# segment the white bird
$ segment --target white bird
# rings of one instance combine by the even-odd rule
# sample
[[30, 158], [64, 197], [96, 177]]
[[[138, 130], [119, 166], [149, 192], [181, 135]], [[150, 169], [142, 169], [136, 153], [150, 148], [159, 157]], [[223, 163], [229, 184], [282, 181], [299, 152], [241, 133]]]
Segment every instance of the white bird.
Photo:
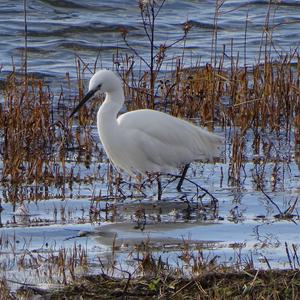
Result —
[[124, 93], [121, 79], [113, 72], [109, 70], [98, 70], [91, 78], [89, 84], [89, 91], [69, 117], [71, 117], [90, 99], [98, 95], [102, 92], [106, 93], [105, 100], [100, 107], [97, 114], [97, 126], [101, 142], [107, 155], [112, 163], [117, 167], [124, 170], [129, 174], [142, 175], [149, 173], [166, 173], [175, 168], [185, 165], [184, 171], [177, 188], [179, 191], [190, 162], [197, 160], [211, 160], [218, 155], [223, 138], [182, 119], [177, 118], [162, 112], [149, 109], [141, 109], [121, 114], [118, 118], [118, 114], [124, 103]]

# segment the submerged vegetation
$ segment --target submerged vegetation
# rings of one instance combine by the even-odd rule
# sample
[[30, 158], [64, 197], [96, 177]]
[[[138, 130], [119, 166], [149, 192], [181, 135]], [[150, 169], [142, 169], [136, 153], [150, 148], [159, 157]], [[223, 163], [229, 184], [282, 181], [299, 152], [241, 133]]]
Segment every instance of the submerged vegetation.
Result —
[[[288, 194], [288, 204], [277, 204], [268, 193], [284, 189], [284, 176], [289, 170], [289, 163], [293, 160], [300, 165], [300, 57], [297, 49], [285, 54], [279, 53], [273, 54], [275, 48], [272, 38], [272, 29], [269, 24], [271, 4], [266, 17], [266, 23], [262, 36], [258, 64], [249, 65], [224, 47], [221, 55], [217, 57], [217, 15], [222, 4], [217, 1], [210, 63], [190, 62], [185, 55], [185, 42], [193, 23], [185, 22], [181, 38], [168, 44], [155, 45], [155, 21], [166, 1], [139, 1], [143, 27], [149, 40], [150, 59], [144, 57], [130, 45], [130, 32], [122, 31], [122, 36], [130, 54], [117, 51], [113, 58], [113, 67], [120, 75], [124, 83], [127, 110], [150, 108], [167, 112], [226, 135], [222, 161], [230, 166], [226, 175], [221, 167], [220, 186], [226, 185], [240, 189], [247, 175], [246, 166], [250, 161], [253, 165], [252, 174], [253, 190], [260, 192], [275, 211], [273, 218], [298, 222], [297, 199]], [[73, 193], [73, 186], [95, 181], [105, 182], [106, 190], [92, 191], [92, 199], [89, 214], [90, 222], [115, 220], [114, 215], [117, 209], [111, 199], [137, 198], [153, 185], [152, 177], [145, 183], [136, 184], [135, 179], [119, 173], [111, 166], [99, 144], [98, 138], [93, 136], [92, 128], [99, 101], [93, 101], [82, 110], [75, 121], [68, 118], [70, 111], [84, 94], [86, 73], [93, 72], [97, 67], [98, 61], [91, 67], [80, 57], [76, 57], [77, 86], [73, 87], [68, 74], [66, 78], [67, 85], [77, 90], [77, 96], [71, 97], [62, 89], [59, 95], [55, 95], [47, 83], [28, 74], [26, 66], [22, 75], [14, 69], [1, 84], [0, 117], [0, 155], [2, 163], [0, 167], [2, 194], [0, 198], [0, 227], [5, 226], [1, 220], [2, 203], [11, 203], [15, 209], [23, 203], [54, 198], [77, 198]], [[62, 290], [47, 292], [26, 285], [17, 292], [30, 299], [36, 293], [48, 299], [75, 299], [78, 294], [85, 298], [102, 299], [126, 298], [131, 299], [161, 297], [159, 298], [191, 299], [196, 297], [204, 299], [298, 299], [300, 291], [298, 245], [285, 246], [290, 269], [285, 271], [272, 270], [267, 259], [268, 271], [256, 270], [250, 257], [246, 262], [239, 259], [230, 266], [219, 264], [216, 256], [207, 260], [200, 250], [196, 256], [186, 242], [179, 249], [178, 259], [186, 263], [185, 269], [171, 266], [158, 255], [153, 255], [152, 248], [142, 243], [134, 246], [131, 255], [137, 257], [131, 271], [117, 269], [114, 257], [115, 251], [119, 251], [121, 246], [112, 243], [112, 256], [106, 266], [99, 258], [99, 269], [102, 275], [78, 277], [89, 269], [88, 254], [82, 246], [75, 244], [72, 249], [61, 248], [57, 251], [50, 250], [42, 256], [28, 251], [17, 260], [19, 270], [36, 267], [36, 276], [47, 276], [51, 282], [54, 274], [59, 274], [59, 283], [71, 285]], [[203, 193], [196, 186], [194, 195], [186, 201], [197, 199], [197, 208], [187, 203], [188, 211], [204, 211], [205, 219], [220, 220], [215, 201], [202, 203]], [[140, 206], [132, 214], [137, 228], [143, 230], [149, 218], [144, 208]], [[0, 235], [0, 254], [16, 250], [16, 240], [11, 241]], [[9, 281], [3, 277], [0, 282], [3, 299], [15, 299], [16, 295], [10, 292]], [[167, 54], [169, 49], [179, 43], [183, 44], [182, 53], [170, 59]], [[238, 222], [240, 217], [237, 211], [231, 210], [232, 222]], [[89, 173], [81, 172], [83, 168], [91, 168], [92, 163], [98, 166]], [[168, 65], [169, 72], [162, 72], [163, 65]], [[100, 208], [99, 202], [105, 202], [105, 208]], [[60, 211], [62, 221], [66, 212]], [[7, 267], [1, 259], [0, 267]], [[247, 49], [246, 37], [243, 52]], [[169, 185], [173, 178], [164, 184]]]

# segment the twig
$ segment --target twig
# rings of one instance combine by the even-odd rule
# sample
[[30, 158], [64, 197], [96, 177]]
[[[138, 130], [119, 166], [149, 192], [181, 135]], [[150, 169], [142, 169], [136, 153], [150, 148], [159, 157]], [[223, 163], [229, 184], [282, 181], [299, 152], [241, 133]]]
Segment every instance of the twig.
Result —
[[24, 0], [24, 4], [23, 2], [24, 8], [24, 67], [25, 83], [24, 81], [25, 91], [27, 95], [28, 85], [28, 47], [28, 37], [27, 18], [27, 0]]
[[299, 258], [297, 252], [297, 247], [293, 242], [292, 246], [294, 253], [294, 255], [293, 255], [297, 262], [299, 268], [300, 266]]
[[195, 284], [195, 280], [192, 280], [190, 281], [182, 287], [172, 295], [172, 298], [175, 298], [177, 295], [178, 294], [183, 290], [185, 289], [192, 284]]
[[292, 205], [288, 205], [290, 206], [285, 210], [284, 214], [287, 215], [292, 214], [292, 212], [293, 212], [298, 201], [298, 197], [297, 197]]
[[279, 206], [273, 201], [269, 195], [267, 195], [261, 187], [259, 184], [258, 187], [260, 190], [271, 203], [276, 207], [282, 217], [284, 214], [281, 210]]
[[148, 68], [150, 68], [150, 64], [138, 53], [136, 49], [131, 46], [127, 40], [125, 35], [123, 35], [123, 39], [127, 47], [140, 59], [145, 63]]
[[128, 276], [126, 284], [123, 289], [123, 297], [125, 293], [126, 294], [129, 287], [129, 284], [132, 277], [132, 274], [128, 271], [120, 269], [115, 266], [113, 268], [120, 272], [124, 272], [124, 273], [128, 274]]
[[[215, 203], [219, 202], [217, 198], [210, 193], [209, 191], [198, 184], [190, 179], [186, 178], [185, 179], [185, 180], [195, 185], [195, 186], [203, 191], [210, 196]], [[166, 175], [171, 176], [177, 178], [175, 179], [181, 178], [181, 175], [170, 174], [166, 174]], [[172, 183], [174, 181], [173, 179]]]
[[285, 242], [285, 248], [289, 262], [291, 269], [294, 269], [290, 255], [287, 242]]

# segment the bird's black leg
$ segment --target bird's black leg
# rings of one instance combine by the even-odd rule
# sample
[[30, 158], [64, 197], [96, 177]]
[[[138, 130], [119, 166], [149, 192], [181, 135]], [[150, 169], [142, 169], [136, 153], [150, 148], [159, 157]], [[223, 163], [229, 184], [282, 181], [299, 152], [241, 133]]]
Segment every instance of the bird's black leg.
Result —
[[184, 168], [181, 176], [177, 186], [177, 191], [180, 192], [181, 192], [181, 187], [185, 178], [187, 171], [190, 165], [191, 164], [186, 164]]

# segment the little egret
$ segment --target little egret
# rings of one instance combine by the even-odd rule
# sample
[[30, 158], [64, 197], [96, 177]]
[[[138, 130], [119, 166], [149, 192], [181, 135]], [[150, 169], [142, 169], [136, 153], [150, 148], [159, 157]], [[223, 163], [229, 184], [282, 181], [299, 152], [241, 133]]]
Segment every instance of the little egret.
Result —
[[185, 177], [189, 165], [192, 161], [199, 160], [211, 160], [219, 154], [219, 149], [223, 139], [219, 136], [205, 130], [186, 121], [161, 112], [149, 109], [142, 109], [129, 112], [117, 116], [124, 103], [124, 93], [121, 79], [113, 72], [109, 70], [98, 70], [91, 78], [89, 84], [89, 91], [74, 110], [70, 116], [71, 117], [90, 99], [98, 95], [102, 92], [106, 93], [105, 100], [98, 110], [97, 117], [97, 126], [101, 142], [111, 162], [116, 166], [132, 175], [144, 175], [148, 173], [165, 173], [181, 166], [185, 165], [183, 172], [177, 187], [180, 192], [182, 183]]

